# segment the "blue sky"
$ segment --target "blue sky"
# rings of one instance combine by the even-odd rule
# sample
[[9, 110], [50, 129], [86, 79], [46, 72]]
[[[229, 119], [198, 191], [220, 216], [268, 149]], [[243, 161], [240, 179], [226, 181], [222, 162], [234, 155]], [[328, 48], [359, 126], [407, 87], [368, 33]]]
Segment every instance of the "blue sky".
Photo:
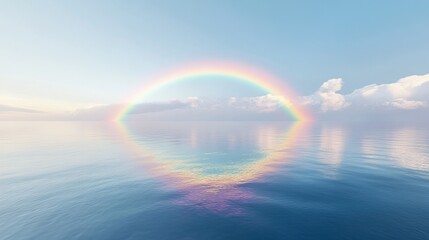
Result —
[[63, 108], [71, 109], [93, 104], [113, 104], [123, 101], [134, 87], [147, 81], [147, 76], [182, 63], [214, 59], [225, 59], [249, 63], [260, 67], [277, 75], [303, 95], [313, 94], [323, 82], [333, 78], [342, 78], [344, 82], [341, 91], [346, 92], [372, 84], [390, 83], [407, 76], [428, 74], [429, 70], [429, 24], [429, 1], [114, 1], [1, 1], [0, 6], [0, 94], [1, 104], [27, 107], [34, 103], [36, 107], [51, 110]]

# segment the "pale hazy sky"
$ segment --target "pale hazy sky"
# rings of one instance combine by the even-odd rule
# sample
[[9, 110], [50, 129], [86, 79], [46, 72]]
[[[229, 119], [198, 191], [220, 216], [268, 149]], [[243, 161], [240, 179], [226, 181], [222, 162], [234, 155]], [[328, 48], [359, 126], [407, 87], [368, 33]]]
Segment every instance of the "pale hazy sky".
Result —
[[[135, 87], [150, 81], [149, 76], [180, 64], [215, 59], [225, 59], [252, 64], [272, 73], [283, 79], [303, 96], [310, 96], [325, 82], [330, 79], [343, 78], [341, 92], [348, 94], [355, 90], [371, 84], [393, 83], [406, 76], [429, 74], [429, 24], [429, 1], [103, 1], [18, 1], [0, 1], [0, 106], [51, 111], [69, 110], [100, 104], [114, 104], [122, 102]], [[243, 87], [241, 95], [255, 95], [252, 89]], [[418, 103], [405, 102], [407, 106]]]

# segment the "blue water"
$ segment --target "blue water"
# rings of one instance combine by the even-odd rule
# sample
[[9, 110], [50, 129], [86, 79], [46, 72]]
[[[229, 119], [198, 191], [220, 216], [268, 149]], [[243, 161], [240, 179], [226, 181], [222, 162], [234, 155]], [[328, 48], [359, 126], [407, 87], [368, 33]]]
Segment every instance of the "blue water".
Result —
[[404, 124], [400, 125], [334, 124], [299, 124], [276, 122], [223, 122], [137, 123], [117, 124], [93, 122], [1, 122], [0, 130], [0, 239], [368, 239], [429, 239], [429, 128]]

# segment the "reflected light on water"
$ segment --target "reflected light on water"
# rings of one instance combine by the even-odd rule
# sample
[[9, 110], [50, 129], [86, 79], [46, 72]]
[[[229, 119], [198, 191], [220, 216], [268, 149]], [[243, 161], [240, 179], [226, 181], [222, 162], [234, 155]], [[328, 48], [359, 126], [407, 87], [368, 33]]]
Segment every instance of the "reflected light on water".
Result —
[[[275, 172], [280, 165], [286, 164], [293, 154], [292, 149], [305, 128], [306, 122], [283, 123], [280, 131], [271, 125], [249, 125], [248, 129], [241, 127], [237, 130], [232, 123], [224, 123], [218, 126], [213, 122], [213, 130], [185, 124], [176, 127], [162, 123], [155, 127], [165, 128], [162, 135], [157, 135], [158, 141], [154, 141], [154, 137], [150, 132], [151, 126], [143, 127], [125, 123], [118, 124], [118, 129], [122, 139], [126, 145], [139, 160], [139, 164], [153, 176], [163, 180], [166, 185], [177, 189], [184, 197], [175, 202], [178, 204], [193, 205], [219, 212], [227, 212], [231, 214], [239, 214], [240, 210], [228, 204], [233, 201], [250, 199], [253, 195], [242, 187], [242, 184], [254, 182], [270, 173]], [[174, 140], [180, 135], [181, 142], [169, 142], [169, 135], [175, 135]], [[231, 156], [233, 151], [237, 151], [240, 147], [244, 149], [241, 154]], [[202, 152], [198, 152], [199, 149], [206, 149]], [[223, 159], [229, 159], [227, 163]], [[228, 149], [234, 150], [229, 153]]]
[[397, 128], [392, 128], [387, 132], [371, 132], [366, 134], [361, 140], [361, 151], [365, 154], [367, 163], [376, 164], [386, 161], [398, 167], [406, 169], [428, 171], [429, 169], [429, 150], [427, 147], [427, 139], [425, 135], [425, 132], [418, 128], [395, 127]]
[[329, 169], [325, 169], [326, 174], [331, 177], [335, 177], [337, 170], [341, 164], [343, 158], [343, 154], [345, 142], [345, 136], [344, 129], [336, 127], [326, 126], [322, 126], [320, 138], [320, 148], [319, 156], [322, 163], [332, 167]]
[[404, 128], [400, 128], [393, 131], [390, 143], [390, 152], [391, 156], [401, 167], [416, 170], [429, 170], [429, 157], [427, 148], [421, 140], [425, 138], [415, 129]]

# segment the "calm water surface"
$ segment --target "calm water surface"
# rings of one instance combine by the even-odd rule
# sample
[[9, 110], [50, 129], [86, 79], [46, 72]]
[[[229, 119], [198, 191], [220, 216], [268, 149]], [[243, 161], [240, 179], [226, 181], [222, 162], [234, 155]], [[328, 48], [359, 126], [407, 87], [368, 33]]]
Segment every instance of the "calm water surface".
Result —
[[378, 125], [311, 124], [272, 122], [222, 122], [138, 123], [116, 124], [93, 122], [2, 122], [0, 128], [0, 239], [429, 239], [429, 128], [409, 125]]

